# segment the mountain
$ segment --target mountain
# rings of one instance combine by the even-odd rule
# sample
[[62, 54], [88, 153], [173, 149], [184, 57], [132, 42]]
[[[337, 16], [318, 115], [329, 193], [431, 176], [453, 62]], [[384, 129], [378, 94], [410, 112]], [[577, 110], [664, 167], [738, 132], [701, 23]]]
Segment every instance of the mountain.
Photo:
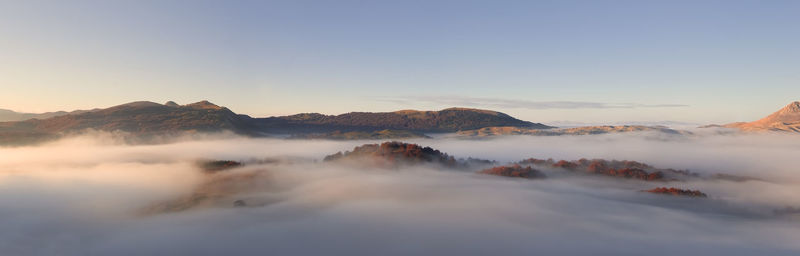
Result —
[[484, 137], [506, 135], [523, 135], [546, 136], [575, 135], [587, 135], [613, 133], [630, 132], [637, 132], [654, 131], [669, 134], [681, 134], [686, 135], [692, 133], [687, 131], [676, 130], [661, 126], [620, 125], [618, 126], [591, 126], [568, 128], [540, 129], [533, 129], [522, 127], [487, 127], [479, 129], [462, 131], [456, 133], [461, 136], [478, 137]]
[[774, 113], [757, 121], [749, 122], [740, 122], [723, 125], [723, 127], [734, 128], [744, 131], [768, 131], [791, 132], [800, 133], [800, 101], [795, 101]]
[[315, 113], [309, 113], [278, 117], [263, 118], [259, 120], [261, 126], [266, 130], [273, 132], [313, 132], [350, 131], [405, 130], [419, 132], [455, 132], [493, 126], [504, 126], [523, 127], [533, 129], [547, 129], [552, 127], [538, 123], [534, 123], [520, 120], [503, 113], [493, 111], [467, 108], [450, 108], [439, 111], [426, 111], [406, 110], [391, 112], [355, 112], [338, 115], [326, 115]]
[[144, 143], [150, 139], [186, 133], [230, 131], [244, 136], [266, 136], [270, 134], [288, 134], [295, 138], [358, 139], [379, 139], [425, 137], [424, 132], [450, 132], [494, 126], [524, 127], [526, 129], [552, 128], [542, 124], [523, 121], [499, 112], [478, 109], [452, 108], [439, 111], [416, 111], [410, 110], [374, 113], [364, 112], [356, 112], [339, 115], [324, 115], [315, 113], [276, 117], [258, 118], [237, 114], [227, 108], [205, 101], [184, 105], [179, 105], [172, 101], [162, 104], [146, 101], [138, 101], [103, 109], [69, 113], [44, 119], [31, 119], [13, 122], [0, 122], [0, 145], [37, 143], [88, 130], [93, 130], [126, 133], [131, 138], [142, 139]]
[[105, 131], [120, 131], [141, 134], [159, 133], [183, 131], [189, 131], [212, 132], [226, 130], [247, 134], [253, 130], [250, 116], [238, 115], [226, 108], [218, 106], [206, 101], [180, 106], [171, 106], [145, 101], [139, 101], [104, 109], [73, 115], [60, 116], [42, 120], [29, 120], [37, 130], [52, 132], [70, 132], [83, 130], [88, 128]]
[[25, 144], [39, 142], [90, 129], [102, 131], [117, 131], [126, 132], [138, 138], [145, 138], [175, 134], [182, 132], [214, 132], [227, 130], [246, 135], [256, 135], [257, 128], [249, 116], [236, 114], [229, 109], [215, 105], [207, 101], [203, 101], [181, 106], [177, 106], [172, 104], [164, 105], [152, 102], [138, 101], [103, 109], [74, 114], [62, 115], [41, 120], [37, 119], [15, 122], [8, 122], [0, 123], [0, 144]]
[[70, 112], [63, 111], [40, 113], [23, 113], [17, 112], [10, 110], [4, 109], [0, 109], [0, 122], [19, 121], [27, 120], [32, 119], [44, 119], [53, 117], [87, 112], [93, 110], [78, 110]]

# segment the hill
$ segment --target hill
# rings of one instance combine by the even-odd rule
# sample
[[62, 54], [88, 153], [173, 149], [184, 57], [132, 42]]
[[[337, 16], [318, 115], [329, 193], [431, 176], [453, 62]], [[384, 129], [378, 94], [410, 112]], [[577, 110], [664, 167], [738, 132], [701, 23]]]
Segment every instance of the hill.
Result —
[[346, 162], [362, 164], [375, 167], [396, 167], [402, 165], [406, 165], [426, 163], [439, 164], [452, 167], [458, 164], [455, 158], [438, 150], [428, 147], [424, 147], [414, 144], [392, 141], [394, 142], [385, 142], [381, 144], [367, 144], [356, 147], [351, 151], [339, 152], [335, 154], [326, 156], [323, 161], [330, 162]]
[[445, 167], [466, 170], [473, 170], [477, 168], [482, 168], [494, 165], [498, 162], [488, 160], [469, 157], [465, 159], [452, 156], [430, 147], [396, 141], [392, 141], [379, 144], [366, 144], [356, 147], [351, 151], [342, 151], [329, 155], [324, 158], [325, 162], [343, 163], [356, 166], [365, 167], [376, 167], [389, 169], [412, 165], [427, 164], [439, 165]]
[[355, 131], [345, 132], [337, 131], [325, 133], [318, 133], [296, 134], [290, 137], [293, 139], [316, 139], [339, 140], [365, 140], [388, 139], [399, 139], [422, 138], [431, 138], [421, 133], [402, 130], [386, 130], [374, 131]]
[[214, 132], [227, 130], [242, 134], [255, 135], [257, 130], [250, 117], [245, 115], [238, 115], [226, 108], [215, 105], [207, 101], [203, 101], [186, 105], [160, 104], [152, 102], [140, 101], [116, 106], [104, 109], [53, 117], [41, 120], [37, 119], [15, 122], [8, 122], [0, 123], [0, 144], [24, 144], [33, 143], [55, 138], [89, 129], [101, 131], [119, 131], [129, 133], [138, 138], [175, 134], [183, 132]]
[[768, 116], [756, 121], [750, 122], [740, 122], [723, 125], [723, 127], [732, 128], [750, 132], [755, 131], [766, 131], [791, 132], [800, 133], [800, 101], [795, 101]]
[[88, 130], [115, 132], [122, 132], [128, 134], [133, 138], [144, 139], [175, 135], [179, 133], [192, 133], [230, 131], [244, 136], [266, 136], [270, 134], [289, 134], [293, 138], [354, 139], [380, 139], [425, 138], [424, 132], [452, 132], [494, 126], [506, 126], [533, 129], [552, 128], [545, 125], [520, 120], [499, 112], [478, 109], [452, 108], [439, 111], [421, 111], [407, 110], [392, 112], [356, 112], [339, 115], [305, 114], [264, 118], [251, 118], [250, 116], [237, 114], [227, 108], [205, 101], [180, 106], [172, 101], [162, 104], [146, 101], [138, 101], [103, 109], [73, 112], [44, 119], [31, 119], [13, 122], [0, 122], [0, 145], [22, 145], [50, 140]]
[[523, 135], [546, 136], [575, 135], [585, 135], [628, 132], [641, 132], [654, 131], [669, 134], [692, 134], [687, 131], [676, 130], [661, 126], [622, 125], [616, 126], [591, 126], [568, 128], [540, 129], [533, 129], [522, 127], [487, 127], [473, 130], [459, 131], [457, 135], [473, 137], [483, 137], [507, 135]]
[[17, 112], [10, 110], [4, 109], [0, 109], [0, 122], [22, 121], [32, 119], [45, 119], [53, 117], [66, 115], [71, 114], [75, 114], [87, 112], [92, 110], [78, 110], [70, 112], [65, 111], [61, 111], [41, 113], [23, 113]]
[[463, 108], [450, 108], [439, 111], [425, 111], [407, 110], [391, 112], [355, 112], [338, 115], [326, 115], [315, 113], [300, 114], [288, 116], [264, 118], [258, 120], [260, 125], [266, 130], [273, 132], [317, 132], [350, 131], [405, 130], [419, 132], [455, 132], [493, 126], [504, 126], [523, 127], [531, 129], [547, 129], [552, 127], [538, 123], [534, 123], [520, 120], [503, 113], [486, 110]]

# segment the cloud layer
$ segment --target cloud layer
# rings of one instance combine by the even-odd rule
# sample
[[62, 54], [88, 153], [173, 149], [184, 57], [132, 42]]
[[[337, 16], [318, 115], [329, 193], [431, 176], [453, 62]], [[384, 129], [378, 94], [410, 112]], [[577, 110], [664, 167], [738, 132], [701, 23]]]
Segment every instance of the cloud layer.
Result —
[[[521, 180], [425, 166], [411, 167], [391, 171], [332, 164], [319, 161], [325, 155], [349, 149], [365, 141], [342, 142], [231, 138], [156, 145], [129, 146], [95, 136], [74, 138], [43, 146], [0, 149], [0, 255], [217, 255], [221, 254], [334, 255], [519, 255], [546, 254], [673, 255], [678, 254], [795, 255], [799, 252], [800, 224], [791, 218], [774, 216], [771, 210], [787, 206], [800, 206], [796, 159], [800, 149], [797, 137], [771, 136], [730, 136], [714, 135], [679, 139], [627, 134], [619, 135], [557, 137], [513, 137], [488, 140], [431, 139], [414, 141], [460, 157], [478, 157], [507, 162], [529, 157], [566, 159], [589, 158], [626, 159], [643, 161], [659, 167], [688, 169], [702, 173], [720, 172], [760, 177], [767, 181], [734, 182], [705, 180], [659, 183], [579, 175], [561, 175], [557, 170], [547, 170], [547, 180]], [[142, 215], [140, 210], [150, 205], [188, 195], [207, 179], [194, 164], [197, 159], [230, 159], [251, 163], [232, 173], [265, 172], [259, 178], [265, 189], [242, 192], [213, 204], [176, 212]], [[709, 199], [691, 199], [643, 193], [637, 191], [667, 185], [701, 190], [709, 195]], [[254, 207], [234, 208], [231, 202], [238, 199], [263, 203]], [[256, 162], [264, 158], [301, 159], [296, 161]]]

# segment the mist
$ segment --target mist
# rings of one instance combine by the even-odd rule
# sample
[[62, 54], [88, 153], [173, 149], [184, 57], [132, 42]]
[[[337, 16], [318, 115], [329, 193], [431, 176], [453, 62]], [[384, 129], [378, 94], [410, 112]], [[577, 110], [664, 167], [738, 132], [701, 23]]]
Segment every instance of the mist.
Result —
[[[498, 161], [498, 166], [531, 157], [573, 160], [583, 158], [596, 158], [641, 161], [660, 168], [686, 169], [702, 175], [721, 173], [757, 178], [741, 182], [707, 179], [655, 182], [584, 175], [568, 175], [559, 170], [543, 169], [549, 178], [538, 180], [519, 179], [476, 174], [470, 170], [456, 170], [433, 165], [411, 166], [393, 170], [324, 162], [324, 156], [376, 141], [353, 141], [254, 139], [224, 135], [157, 145], [129, 145], [112, 134], [92, 133], [37, 146], [0, 148], [0, 255], [208, 255], [231, 254], [315, 255], [525, 255], [538, 254], [673, 255], [677, 254], [790, 255], [800, 254], [800, 225], [797, 215], [777, 215], [774, 210], [800, 206], [799, 136], [767, 134], [755, 135], [703, 134], [692, 136], [666, 136], [653, 133], [634, 133], [582, 136], [512, 136], [481, 140], [467, 140], [445, 136], [405, 141], [435, 148], [458, 158], [473, 157]], [[220, 195], [178, 210], [146, 211], [161, 204], [181, 201], [196, 191], [210, 188]], [[649, 194], [639, 191], [656, 187], [675, 187], [701, 190], [710, 197], [701, 199]], [[203, 173], [195, 163], [204, 159], [241, 161], [246, 166], [215, 174]], [[247, 207], [233, 207], [236, 200], [247, 201]]]

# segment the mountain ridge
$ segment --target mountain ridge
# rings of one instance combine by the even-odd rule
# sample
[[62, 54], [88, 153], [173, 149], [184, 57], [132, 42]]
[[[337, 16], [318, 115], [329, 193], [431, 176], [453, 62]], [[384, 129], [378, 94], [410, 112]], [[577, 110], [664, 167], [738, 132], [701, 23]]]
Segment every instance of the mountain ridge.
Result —
[[369, 138], [385, 136], [403, 137], [414, 136], [423, 132], [454, 132], [492, 126], [508, 126], [545, 129], [552, 127], [541, 124], [520, 120], [503, 113], [489, 110], [461, 108], [450, 108], [437, 111], [353, 112], [337, 115], [327, 115], [316, 113], [304, 113], [286, 116], [277, 116], [262, 118], [254, 118], [247, 115], [238, 114], [225, 107], [204, 100], [182, 106], [172, 101], [162, 104], [149, 101], [136, 101], [101, 109], [40, 119], [33, 119], [11, 122], [0, 122], [0, 144], [25, 144], [29, 142], [38, 142], [88, 130], [107, 131], [119, 131], [143, 138], [184, 133], [232, 131], [237, 134], [258, 137], [273, 134], [324, 134], [332, 134], [345, 138]]
[[96, 110], [98, 109], [86, 110], [62, 111], [58, 111], [39, 113], [32, 113], [18, 112], [13, 110], [5, 109], [0, 109], [0, 122], [4, 122], [23, 121], [33, 119], [44, 119], [59, 116], [70, 114], [82, 113]]
[[553, 127], [542, 124], [520, 120], [503, 113], [489, 110], [462, 108], [449, 108], [437, 111], [402, 110], [391, 112], [353, 112], [337, 115], [326, 115], [318, 113], [304, 113], [286, 116], [257, 118], [264, 129], [279, 132], [299, 131], [306, 132], [330, 132], [335, 130], [350, 131], [370, 131], [391, 129], [398, 130], [406, 130], [418, 132], [455, 132], [493, 126], [508, 126], [523, 127], [535, 129], [548, 129]]
[[689, 131], [673, 129], [661, 126], [625, 125], [605, 125], [601, 126], [588, 126], [564, 128], [542, 129], [531, 129], [516, 127], [486, 127], [478, 129], [462, 131], [457, 132], [457, 135], [469, 137], [485, 137], [511, 135], [551, 136], [572, 135], [592, 135], [613, 133], [634, 132], [659, 132], [664, 134], [681, 135], [688, 135], [693, 134]]

